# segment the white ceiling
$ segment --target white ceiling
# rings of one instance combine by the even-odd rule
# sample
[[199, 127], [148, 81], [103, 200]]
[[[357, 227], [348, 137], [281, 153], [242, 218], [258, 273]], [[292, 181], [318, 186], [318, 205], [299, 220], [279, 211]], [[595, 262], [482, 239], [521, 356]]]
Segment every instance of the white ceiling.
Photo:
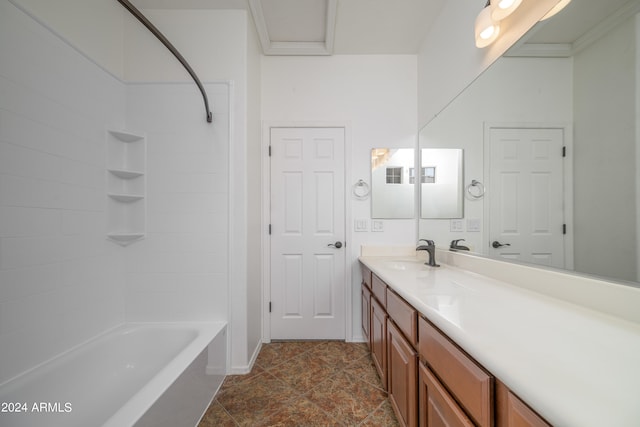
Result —
[[142, 9], [249, 9], [253, 16], [263, 49], [265, 54], [310, 55], [345, 54], [416, 54], [429, 29], [436, 19], [446, 0], [131, 0], [135, 6]]
[[[386, 54], [417, 54], [422, 42], [448, 0], [130, 0], [140, 9], [242, 9], [251, 11], [264, 52], [268, 55]], [[640, 0], [574, 0], [562, 11], [552, 19], [538, 23], [508, 54], [519, 56], [571, 56], [581, 44], [587, 44], [589, 39], [598, 36], [593, 26], [607, 16], [611, 16], [606, 25], [599, 26], [604, 30], [619, 23], [615, 15], [624, 15], [639, 8]], [[473, 0], [479, 3], [478, 12], [482, 7], [484, 0]]]

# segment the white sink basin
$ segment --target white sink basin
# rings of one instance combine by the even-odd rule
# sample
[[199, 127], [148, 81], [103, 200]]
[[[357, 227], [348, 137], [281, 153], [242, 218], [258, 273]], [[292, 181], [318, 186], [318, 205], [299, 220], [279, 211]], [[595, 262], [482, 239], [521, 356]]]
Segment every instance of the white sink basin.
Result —
[[407, 270], [418, 270], [422, 269], [425, 265], [424, 260], [418, 259], [399, 259], [393, 260], [385, 261], [385, 267], [389, 268], [389, 269], [402, 271]]

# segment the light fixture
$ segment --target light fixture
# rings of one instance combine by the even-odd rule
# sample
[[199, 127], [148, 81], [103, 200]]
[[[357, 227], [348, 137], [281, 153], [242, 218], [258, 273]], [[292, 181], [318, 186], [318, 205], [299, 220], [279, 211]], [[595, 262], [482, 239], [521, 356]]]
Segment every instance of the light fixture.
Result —
[[475, 21], [475, 32], [476, 46], [479, 48], [483, 48], [494, 42], [497, 38], [500, 31], [499, 22], [494, 20], [491, 12], [490, 1], [487, 1], [486, 5], [477, 17]]
[[572, 0], [561, 0], [540, 20], [543, 21], [550, 18], [558, 13], [568, 5], [571, 1]]
[[513, 13], [521, 4], [522, 0], [491, 0], [490, 2], [492, 18], [496, 21], [500, 21]]

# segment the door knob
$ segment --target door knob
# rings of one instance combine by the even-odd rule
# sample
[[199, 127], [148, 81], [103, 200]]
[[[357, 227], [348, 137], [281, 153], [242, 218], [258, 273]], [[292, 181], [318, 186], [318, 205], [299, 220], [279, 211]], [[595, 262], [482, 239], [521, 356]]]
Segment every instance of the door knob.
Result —
[[343, 246], [342, 242], [338, 241], [337, 242], [329, 244], [327, 245], [330, 247], [334, 247], [338, 249], [339, 249]]
[[497, 241], [493, 241], [492, 243], [492, 247], [497, 249], [498, 248], [505, 246], [511, 246], [511, 245], [507, 243], [508, 244], [501, 244], [501, 243]]

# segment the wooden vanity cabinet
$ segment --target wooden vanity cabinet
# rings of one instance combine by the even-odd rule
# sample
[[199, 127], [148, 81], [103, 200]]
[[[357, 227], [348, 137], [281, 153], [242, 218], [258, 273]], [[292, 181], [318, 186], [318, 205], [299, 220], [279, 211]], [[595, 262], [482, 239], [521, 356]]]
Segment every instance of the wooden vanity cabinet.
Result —
[[550, 427], [552, 426], [548, 423], [527, 405], [514, 394], [501, 382], [496, 381], [496, 404], [497, 408], [496, 421], [496, 427]]
[[[421, 316], [418, 321], [419, 339], [419, 350], [420, 358], [425, 361], [429, 368], [437, 377], [439, 381], [447, 390], [449, 395], [458, 402], [461, 410], [477, 425], [481, 427], [492, 427], [494, 423], [494, 378], [428, 321]], [[420, 413], [421, 417], [429, 415]]]
[[419, 381], [418, 385], [419, 403], [419, 414], [420, 427], [432, 427], [436, 426], [459, 427], [474, 427], [473, 423], [431, 371], [422, 362], [419, 366]]
[[386, 283], [374, 274], [372, 274], [372, 280], [371, 285], [372, 293], [379, 302], [382, 307], [386, 310], [387, 303], [386, 296], [387, 287]]
[[387, 304], [386, 308], [389, 316], [408, 340], [413, 347], [417, 347], [418, 332], [417, 321], [417, 311], [401, 297], [388, 287], [386, 293], [386, 298]]
[[413, 427], [417, 426], [417, 418], [418, 414], [417, 407], [417, 370], [418, 358], [417, 353], [392, 320], [391, 314], [388, 320], [387, 331], [388, 361], [387, 359], [388, 393], [391, 404], [401, 425]]
[[362, 284], [368, 288], [371, 289], [372, 285], [372, 271], [363, 264], [360, 264], [361, 268], [362, 280]]
[[369, 349], [371, 349], [371, 336], [370, 332], [371, 326], [371, 290], [372, 272], [364, 265], [360, 263], [362, 276], [361, 291], [362, 324], [361, 322], [363, 336]]
[[381, 305], [376, 298], [371, 298], [371, 324], [370, 328], [371, 340], [371, 356], [379, 375], [385, 390], [387, 390], [387, 315], [386, 311]]
[[371, 328], [371, 293], [368, 287], [363, 283], [361, 289], [361, 295], [362, 303], [361, 301], [362, 313], [362, 328], [363, 336], [370, 350], [371, 348], [371, 336], [370, 332]]
[[398, 420], [402, 426], [440, 427], [551, 427], [546, 422], [505, 386], [497, 380], [462, 349], [394, 291], [383, 281], [363, 265], [362, 300], [363, 319], [362, 326], [365, 338], [369, 340], [371, 356]]

